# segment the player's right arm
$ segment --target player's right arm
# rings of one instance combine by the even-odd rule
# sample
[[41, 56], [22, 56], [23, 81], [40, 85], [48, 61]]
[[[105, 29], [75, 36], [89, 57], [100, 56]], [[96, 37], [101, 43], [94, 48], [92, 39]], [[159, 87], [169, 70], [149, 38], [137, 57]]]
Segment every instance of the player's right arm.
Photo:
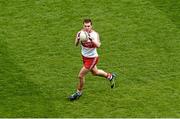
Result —
[[75, 46], [79, 46], [78, 45], [80, 41], [80, 32], [78, 32], [75, 39]]

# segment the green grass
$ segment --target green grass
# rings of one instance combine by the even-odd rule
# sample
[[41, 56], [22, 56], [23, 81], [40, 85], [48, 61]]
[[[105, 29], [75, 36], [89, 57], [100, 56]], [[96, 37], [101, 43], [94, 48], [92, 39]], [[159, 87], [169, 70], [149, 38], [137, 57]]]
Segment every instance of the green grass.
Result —
[[[130, 117], [176, 117], [180, 118], [180, 42], [179, 44], [180, 37], [179, 20], [180, 4], [179, 0], [105, 0], [91, 0], [87, 1], [83, 0], [51, 0], [47, 1], [41, 0], [1, 0], [0, 3], [0, 117]], [[77, 75], [82, 65], [80, 52], [80, 48], [74, 47], [74, 40], [76, 32], [82, 28], [82, 20], [85, 18], [91, 18], [94, 22], [94, 28], [99, 32], [102, 44], [98, 51], [100, 56], [100, 60], [98, 67], [106, 71], [118, 73], [116, 89], [110, 89], [109, 82], [100, 77], [94, 77], [89, 74], [86, 78], [86, 82], [83, 96], [78, 101], [70, 102], [66, 98], [75, 91], [77, 80]]]

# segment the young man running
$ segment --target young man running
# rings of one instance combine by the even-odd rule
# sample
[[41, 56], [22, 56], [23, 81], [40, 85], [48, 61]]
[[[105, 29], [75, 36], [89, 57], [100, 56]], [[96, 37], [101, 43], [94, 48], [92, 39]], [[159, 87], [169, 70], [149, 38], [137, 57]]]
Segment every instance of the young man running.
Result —
[[[97, 48], [99, 48], [101, 44], [100, 42], [99, 35], [96, 31], [92, 29], [92, 23], [91, 19], [84, 19], [83, 24], [83, 29], [77, 33], [77, 35], [75, 40], [75, 44], [77, 47], [79, 43], [81, 46], [81, 51], [83, 63], [83, 66], [80, 71], [78, 75], [79, 81], [78, 85], [77, 86], [77, 91], [69, 97], [70, 100], [74, 100], [79, 98], [82, 94], [83, 86], [84, 88], [85, 79], [85, 75], [89, 72], [96, 76], [100, 76], [105, 78], [109, 80], [112, 88], [115, 86], [115, 80], [114, 80], [116, 76], [115, 74], [106, 72], [101, 69], [98, 69], [96, 65], [97, 65], [98, 61], [98, 57]], [[84, 31], [88, 33], [88, 40], [87, 40], [84, 42], [80, 41], [80, 37], [79, 39], [80, 33], [82, 31]]]

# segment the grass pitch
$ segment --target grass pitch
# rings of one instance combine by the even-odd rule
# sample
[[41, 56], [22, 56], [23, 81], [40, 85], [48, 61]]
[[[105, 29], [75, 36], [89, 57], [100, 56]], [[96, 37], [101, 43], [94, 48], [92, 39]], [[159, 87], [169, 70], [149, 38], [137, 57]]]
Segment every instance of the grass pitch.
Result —
[[[180, 52], [180, 13], [180, 4], [179, 0], [93, 0], [86, 1], [82, 0], [2, 0], [0, 2], [0, 117], [130, 117], [180, 117]], [[84, 94], [78, 101], [70, 102], [66, 98], [75, 91], [77, 80], [77, 75], [82, 65], [80, 52], [80, 48], [74, 47], [74, 39], [77, 31], [81, 29], [83, 18], [91, 18], [93, 21], [93, 27], [99, 32], [102, 44], [98, 50], [100, 57], [98, 68], [104, 69], [105, 71], [114, 72], [118, 75], [116, 89], [110, 89], [109, 82], [101, 77], [94, 77], [87, 74]]]

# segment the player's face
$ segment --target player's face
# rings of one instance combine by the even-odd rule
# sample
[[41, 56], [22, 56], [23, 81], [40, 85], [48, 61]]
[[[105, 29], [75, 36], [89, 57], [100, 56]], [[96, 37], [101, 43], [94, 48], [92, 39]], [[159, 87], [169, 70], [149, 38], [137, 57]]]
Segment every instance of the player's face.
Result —
[[86, 32], [90, 32], [92, 28], [92, 26], [90, 22], [88, 23], [84, 23], [84, 29]]

